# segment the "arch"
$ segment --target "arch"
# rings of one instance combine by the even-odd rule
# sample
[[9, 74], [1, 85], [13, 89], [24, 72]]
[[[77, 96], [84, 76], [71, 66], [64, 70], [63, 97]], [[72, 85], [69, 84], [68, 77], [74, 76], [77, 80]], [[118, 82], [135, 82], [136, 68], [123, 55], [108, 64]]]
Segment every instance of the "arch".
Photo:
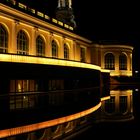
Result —
[[0, 53], [8, 53], [8, 32], [4, 25], [0, 24]]
[[69, 59], [69, 48], [67, 44], [68, 43], [64, 43], [64, 59]]
[[58, 56], [58, 46], [57, 42], [53, 39], [51, 43], [52, 49], [52, 56], [53, 58], [57, 58]]
[[115, 56], [111, 53], [106, 53], [105, 56], [105, 69], [107, 69], [114, 70], [115, 68]]
[[126, 54], [122, 53], [119, 55], [119, 70], [127, 70], [127, 58]]
[[29, 40], [26, 33], [24, 32], [26, 31], [20, 30], [19, 31], [17, 35], [17, 53], [20, 54], [24, 55], [28, 55], [29, 49]]
[[39, 56], [45, 56], [45, 42], [42, 36], [38, 35], [36, 39], [36, 55]]

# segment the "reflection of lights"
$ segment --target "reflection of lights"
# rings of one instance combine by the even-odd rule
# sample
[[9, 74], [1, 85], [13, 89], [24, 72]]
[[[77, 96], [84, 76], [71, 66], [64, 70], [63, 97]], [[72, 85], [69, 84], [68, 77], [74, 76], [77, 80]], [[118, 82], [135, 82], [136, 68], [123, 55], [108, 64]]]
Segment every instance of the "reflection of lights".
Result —
[[136, 74], [140, 72], [136, 70], [135, 72]]
[[101, 100], [102, 101], [110, 99], [110, 96], [106, 96], [108, 97], [102, 97]]
[[111, 96], [115, 96], [126, 95], [127, 96], [128, 95], [132, 95], [133, 90], [111, 90], [110, 93]]
[[139, 89], [135, 89], [135, 91], [139, 91]]
[[90, 114], [97, 110], [97, 109], [101, 107], [101, 102], [95, 106], [91, 108], [78, 113], [63, 117], [47, 121], [33, 124], [19, 127], [13, 128], [2, 130], [0, 130], [0, 138], [2, 138], [6, 137], [20, 134], [29, 132], [34, 131], [41, 129], [47, 128], [53, 126], [68, 122], [82, 117]]
[[113, 76], [119, 76], [117, 75], [124, 76], [124, 75], [127, 76], [132, 76], [132, 71], [125, 70], [121, 71], [122, 70], [118, 71], [112, 71], [111, 69], [110, 75]]

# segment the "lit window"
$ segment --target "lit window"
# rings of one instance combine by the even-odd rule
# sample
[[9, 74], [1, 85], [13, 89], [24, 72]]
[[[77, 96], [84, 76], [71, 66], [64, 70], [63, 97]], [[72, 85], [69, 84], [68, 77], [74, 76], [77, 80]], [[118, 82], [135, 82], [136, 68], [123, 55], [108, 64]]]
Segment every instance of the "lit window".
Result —
[[11, 110], [18, 109], [26, 109], [35, 107], [36, 103], [36, 94], [33, 94], [33, 93], [35, 90], [35, 81], [33, 80], [11, 80], [10, 83], [10, 108]]
[[64, 59], [69, 59], [69, 49], [67, 45], [68, 44], [64, 44]]
[[52, 43], [52, 57], [57, 58], [58, 56], [58, 46], [56, 42], [56, 41], [53, 40]]
[[7, 53], [8, 51], [8, 35], [7, 30], [3, 27], [5, 26], [0, 25], [0, 53]]
[[127, 70], [127, 59], [126, 55], [122, 53], [119, 57], [119, 69], [122, 70]]
[[20, 54], [24, 55], [28, 55], [28, 41], [27, 36], [23, 30], [21, 30], [18, 32], [17, 39], [17, 53]]
[[109, 53], [105, 55], [105, 69], [107, 69], [114, 70], [115, 68], [115, 58], [113, 54], [111, 53]]
[[38, 36], [36, 40], [36, 52], [37, 56], [45, 56], [45, 44], [44, 39], [40, 36]]

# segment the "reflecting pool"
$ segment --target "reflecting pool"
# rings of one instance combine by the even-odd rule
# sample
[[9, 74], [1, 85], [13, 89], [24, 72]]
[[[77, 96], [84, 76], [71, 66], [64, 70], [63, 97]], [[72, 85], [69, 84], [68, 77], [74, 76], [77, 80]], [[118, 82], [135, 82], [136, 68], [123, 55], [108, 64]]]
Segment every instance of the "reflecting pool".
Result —
[[73, 139], [76, 140], [82, 139], [91, 140], [96, 138], [107, 139], [123, 139], [130, 138], [130, 137], [134, 139], [134, 138], [138, 138], [140, 134], [139, 131], [140, 133], [140, 86], [136, 85], [123, 85], [121, 86], [111, 86], [110, 89], [110, 98], [106, 100], [103, 100], [102, 103], [101, 108], [100, 108], [96, 123], [92, 125], [90, 129], [81, 134], [75, 138]]

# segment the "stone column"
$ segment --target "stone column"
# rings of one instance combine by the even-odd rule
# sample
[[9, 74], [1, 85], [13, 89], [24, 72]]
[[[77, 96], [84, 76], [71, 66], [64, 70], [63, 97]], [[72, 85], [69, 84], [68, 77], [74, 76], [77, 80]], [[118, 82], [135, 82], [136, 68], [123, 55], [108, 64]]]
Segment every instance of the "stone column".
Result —
[[9, 42], [10, 42], [9, 47], [9, 53], [12, 53], [17, 54], [17, 27], [19, 26], [19, 22], [17, 21], [16, 21], [12, 22], [12, 24], [11, 33], [9, 39], [10, 39]]

